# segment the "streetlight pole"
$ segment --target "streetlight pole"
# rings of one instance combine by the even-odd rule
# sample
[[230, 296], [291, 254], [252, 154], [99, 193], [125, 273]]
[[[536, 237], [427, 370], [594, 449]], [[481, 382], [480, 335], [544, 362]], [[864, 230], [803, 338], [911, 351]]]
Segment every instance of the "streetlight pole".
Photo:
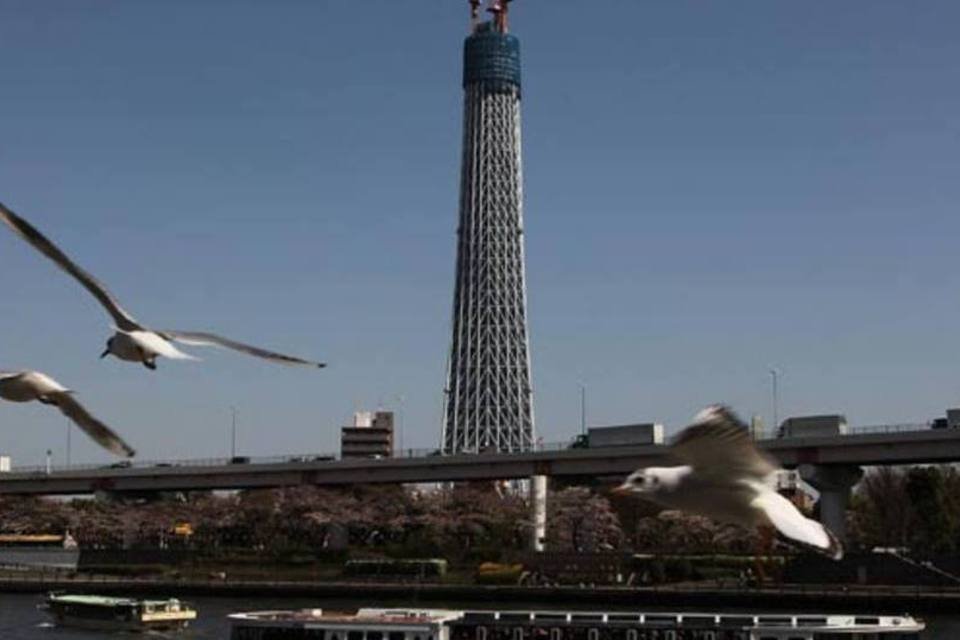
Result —
[[586, 389], [584, 384], [580, 384], [580, 431], [582, 435], [586, 433]]
[[231, 423], [231, 459], [236, 458], [236, 425], [237, 411], [235, 407], [231, 406], [231, 414], [232, 418]]
[[770, 368], [769, 372], [772, 379], [772, 397], [773, 419], [772, 429], [779, 429], [779, 412], [778, 379], [780, 375], [780, 371], [775, 368]]
[[405, 396], [399, 393], [396, 397], [398, 404], [397, 418], [398, 452], [401, 458], [403, 456], [403, 413]]

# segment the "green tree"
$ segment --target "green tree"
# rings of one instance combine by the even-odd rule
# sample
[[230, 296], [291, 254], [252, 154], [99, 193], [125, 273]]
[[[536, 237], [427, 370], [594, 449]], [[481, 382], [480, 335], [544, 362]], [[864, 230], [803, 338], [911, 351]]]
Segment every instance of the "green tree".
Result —
[[913, 514], [911, 532], [911, 546], [915, 552], [920, 554], [950, 552], [955, 548], [956, 528], [956, 518], [952, 508], [952, 498], [947, 494], [945, 473], [938, 467], [915, 467], [910, 469], [906, 476], [905, 488]]

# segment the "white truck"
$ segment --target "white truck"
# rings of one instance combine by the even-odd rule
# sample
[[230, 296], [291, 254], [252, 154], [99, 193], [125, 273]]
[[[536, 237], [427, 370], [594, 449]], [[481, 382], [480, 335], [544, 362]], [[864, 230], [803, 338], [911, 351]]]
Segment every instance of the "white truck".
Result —
[[934, 429], [960, 428], [960, 409], [956, 408], [946, 409], [946, 417], [942, 417], [936, 418], [930, 421], [929, 425]]
[[946, 416], [947, 424], [948, 428], [960, 428], [960, 409], [956, 408], [951, 409], [946, 409]]
[[826, 415], [819, 415], [792, 417], [785, 419], [779, 426], [778, 437], [783, 438], [814, 437], [837, 436], [848, 434], [848, 427], [846, 417], [841, 414], [828, 414]]
[[634, 424], [599, 427], [592, 427], [587, 430], [587, 434], [579, 436], [570, 447], [574, 448], [592, 448], [634, 446], [662, 444], [664, 440], [664, 432], [663, 425], [659, 423], [639, 423]]

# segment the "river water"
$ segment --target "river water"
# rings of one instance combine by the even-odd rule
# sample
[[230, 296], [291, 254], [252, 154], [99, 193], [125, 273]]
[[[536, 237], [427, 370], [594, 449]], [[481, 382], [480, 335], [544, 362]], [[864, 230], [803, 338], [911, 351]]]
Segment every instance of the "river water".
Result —
[[[199, 610], [199, 617], [188, 630], [177, 633], [152, 633], [143, 637], [149, 638], [206, 639], [229, 640], [229, 625], [226, 615], [236, 611], [316, 607], [331, 609], [349, 610], [364, 606], [425, 606], [411, 602], [392, 602], [386, 603], [295, 598], [258, 598], [244, 599], [199, 597], [186, 599]], [[46, 614], [37, 608], [43, 601], [43, 596], [35, 594], [0, 594], [0, 640], [84, 640], [137, 637], [130, 634], [120, 633], [114, 634], [59, 628], [51, 624]], [[924, 636], [925, 640], [960, 640], [960, 613], [950, 616], [926, 616], [928, 629]], [[557, 609], [581, 607], [542, 606], [525, 606], [519, 603], [511, 603], [498, 607], [503, 609], [553, 608]], [[467, 608], [464, 603], [451, 604], [449, 608]], [[499, 608], [487, 602], [482, 608]], [[610, 607], [610, 611], [624, 607]], [[430, 603], [436, 608], [443, 605]]]

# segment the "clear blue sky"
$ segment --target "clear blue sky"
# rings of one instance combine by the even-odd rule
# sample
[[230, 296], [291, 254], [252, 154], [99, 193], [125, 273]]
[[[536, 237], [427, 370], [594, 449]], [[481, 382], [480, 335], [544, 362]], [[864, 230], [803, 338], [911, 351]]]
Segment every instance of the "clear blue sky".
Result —
[[[279, 368], [228, 353], [202, 349], [203, 364], [163, 362], [156, 373], [98, 355], [109, 332], [107, 317], [89, 295], [12, 235], [0, 233], [0, 368], [37, 368], [74, 387], [92, 410], [123, 433], [145, 458], [224, 455], [229, 447], [230, 406], [239, 409], [240, 453], [260, 454], [337, 449], [338, 428], [357, 408], [395, 407], [403, 395], [404, 446], [433, 446], [438, 441], [453, 280], [461, 116], [460, 60], [467, 2], [11, 2], [0, 4], [0, 200], [32, 219], [109, 286], [135, 316], [156, 327], [208, 330], [331, 362], [320, 372]], [[586, 383], [589, 422], [598, 424], [657, 419], [675, 430], [706, 402], [727, 401], [744, 414], [771, 414], [769, 366], [783, 369], [781, 415], [842, 410], [854, 424], [925, 420], [960, 402], [960, 37], [960, 5], [951, 1], [745, 2], [740, 3], [521, 0], [513, 4], [513, 30], [522, 40], [524, 82], [523, 123], [529, 305], [537, 427], [547, 442], [568, 438], [578, 427], [578, 383]], [[0, 404], [0, 447], [22, 464], [39, 462], [47, 446], [63, 457], [65, 420], [48, 407]], [[74, 461], [107, 460], [87, 439], [74, 434]]]

